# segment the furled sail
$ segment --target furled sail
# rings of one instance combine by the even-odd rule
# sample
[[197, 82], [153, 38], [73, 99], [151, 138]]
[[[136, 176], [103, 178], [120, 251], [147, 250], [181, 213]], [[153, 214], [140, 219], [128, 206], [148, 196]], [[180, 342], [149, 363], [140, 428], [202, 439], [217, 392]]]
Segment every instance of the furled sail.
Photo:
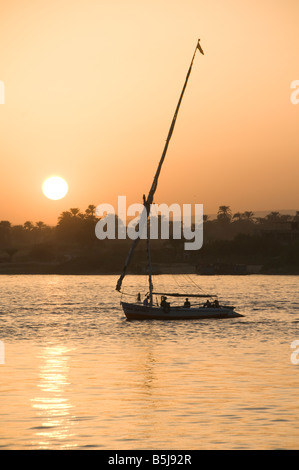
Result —
[[201, 298], [214, 298], [218, 296], [216, 295], [210, 295], [200, 294], [176, 293], [154, 292], [151, 294], [155, 295], [160, 296], [162, 295], [170, 297], [176, 297]]
[[[149, 216], [151, 205], [153, 202], [153, 198], [158, 185], [158, 181], [162, 166], [164, 161], [171, 137], [172, 136], [176, 121], [180, 107], [191, 72], [195, 55], [198, 49], [203, 55], [204, 53], [200, 45], [200, 40], [198, 40], [191, 62], [180, 97], [174, 114], [173, 118], [166, 141], [162, 155], [157, 169], [152, 185], [146, 199], [144, 195], [143, 203], [145, 207], [147, 213], [147, 217]], [[122, 274], [117, 281], [116, 290], [120, 291], [123, 280], [125, 276], [134, 251], [136, 247], [140, 240], [140, 238], [136, 238], [133, 242], [130, 249], [126, 259]]]

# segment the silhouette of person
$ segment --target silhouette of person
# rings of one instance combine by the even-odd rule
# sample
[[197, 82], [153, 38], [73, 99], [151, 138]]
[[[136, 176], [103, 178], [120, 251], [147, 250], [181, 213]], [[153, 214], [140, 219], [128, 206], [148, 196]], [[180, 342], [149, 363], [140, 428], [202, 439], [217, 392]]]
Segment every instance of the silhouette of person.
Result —
[[167, 299], [167, 297], [166, 296], [162, 296], [161, 299], [161, 303], [160, 305], [166, 313], [169, 312], [170, 308], [170, 303], [166, 301]]

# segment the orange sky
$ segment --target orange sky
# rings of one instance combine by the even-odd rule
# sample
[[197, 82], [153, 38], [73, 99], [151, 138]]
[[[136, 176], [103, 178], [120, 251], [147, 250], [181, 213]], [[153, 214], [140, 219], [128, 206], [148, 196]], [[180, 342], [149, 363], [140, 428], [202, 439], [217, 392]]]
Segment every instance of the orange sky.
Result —
[[[299, 209], [298, 175], [299, 171], [299, 106], [291, 103], [291, 82], [299, 79], [299, 0], [208, 0], [83, 0], [0, 0], [0, 79], [5, 85], [5, 104], [0, 106], [0, 148], [1, 162], [0, 185], [0, 219], [18, 223], [41, 220], [54, 225], [60, 212], [78, 206], [82, 211], [90, 204], [110, 203], [117, 207], [117, 195], [126, 195], [128, 204], [142, 201], [142, 194], [149, 191], [197, 40], [199, 37], [206, 56], [197, 55], [157, 190], [156, 203], [204, 204], [204, 213], [215, 213], [220, 205], [230, 205], [233, 211]], [[64, 177], [69, 185], [69, 194], [59, 202], [46, 199], [41, 190], [43, 181], [52, 174]]]

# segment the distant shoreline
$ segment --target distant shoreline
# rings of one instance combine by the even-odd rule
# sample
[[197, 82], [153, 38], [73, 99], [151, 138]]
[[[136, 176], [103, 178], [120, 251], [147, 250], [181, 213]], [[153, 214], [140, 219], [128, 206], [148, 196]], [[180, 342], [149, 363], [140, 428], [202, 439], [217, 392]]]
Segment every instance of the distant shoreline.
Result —
[[[113, 270], [109, 271], [101, 269], [89, 269], [77, 267], [72, 267], [72, 268], [60, 265], [38, 264], [28, 264], [7, 263], [0, 265], [0, 275], [63, 275], [111, 275], [115, 276], [120, 275], [120, 271]], [[181, 270], [174, 267], [173, 269], [169, 268], [169, 265], [163, 273], [163, 266], [161, 266], [159, 270], [153, 274], [156, 276], [161, 275], [179, 275], [181, 274], [203, 276], [241, 276], [264, 275], [299, 275], [299, 269], [283, 266], [279, 268], [273, 268], [263, 269], [259, 272], [222, 272], [216, 270], [215, 272], [204, 272], [196, 271], [192, 265], [189, 270], [186, 266]], [[144, 272], [130, 271], [128, 275], [147, 275]]]

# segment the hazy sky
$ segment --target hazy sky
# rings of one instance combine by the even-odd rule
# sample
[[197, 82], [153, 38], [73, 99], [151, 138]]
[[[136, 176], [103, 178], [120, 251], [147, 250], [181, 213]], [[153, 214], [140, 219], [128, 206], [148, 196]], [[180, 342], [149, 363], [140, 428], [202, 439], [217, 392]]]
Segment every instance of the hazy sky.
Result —
[[[197, 54], [160, 180], [155, 203], [204, 203], [204, 213], [215, 213], [219, 205], [230, 205], [233, 211], [299, 209], [299, 106], [291, 103], [291, 82], [299, 79], [299, 4], [298, 0], [126, 0], [0, 0], [0, 79], [5, 85], [5, 104], [0, 105], [0, 148], [1, 162], [0, 185], [0, 219], [18, 223], [30, 220], [56, 224], [59, 213], [74, 206], [84, 210], [90, 204], [110, 203], [117, 207], [117, 195], [126, 195], [128, 203], [142, 202], [142, 194], [148, 192], [161, 155], [172, 118], [198, 37], [206, 55]], [[60, 201], [49, 200], [42, 193], [42, 182], [51, 175], [63, 176], [69, 184], [69, 194]]]

